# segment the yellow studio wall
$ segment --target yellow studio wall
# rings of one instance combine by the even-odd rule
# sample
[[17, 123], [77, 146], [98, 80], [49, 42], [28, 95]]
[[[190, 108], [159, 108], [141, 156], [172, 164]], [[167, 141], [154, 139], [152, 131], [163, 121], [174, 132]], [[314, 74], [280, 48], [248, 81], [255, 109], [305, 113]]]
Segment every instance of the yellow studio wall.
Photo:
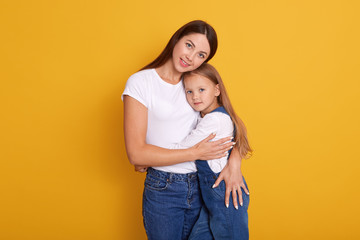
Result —
[[187, 2], [155, 1], [39, 1], [1, 0], [0, 5], [0, 77], [1, 130], [0, 156], [0, 240], [88, 240], [147, 239], [142, 224], [141, 203], [144, 174], [134, 172], [126, 157], [123, 135], [123, 107], [120, 97], [128, 77], [158, 55], [174, 31], [192, 19], [204, 19], [214, 26], [219, 36], [219, 49], [212, 62], [222, 75], [235, 108], [248, 127], [250, 141], [255, 151], [254, 156], [243, 163], [242, 169], [250, 188], [251, 198], [249, 213], [250, 239], [359, 239], [359, 190], [360, 151], [358, 146], [360, 134], [360, 90], [359, 1], [296, 0], [292, 1], [218, 1], [212, 0]]

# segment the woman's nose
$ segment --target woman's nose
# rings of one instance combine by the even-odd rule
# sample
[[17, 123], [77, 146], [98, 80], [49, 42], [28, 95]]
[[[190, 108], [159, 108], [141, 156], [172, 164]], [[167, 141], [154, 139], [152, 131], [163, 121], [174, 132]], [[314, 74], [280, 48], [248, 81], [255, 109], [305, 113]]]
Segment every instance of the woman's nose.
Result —
[[192, 62], [193, 58], [195, 53], [193, 52], [189, 52], [186, 56], [187, 60], [191, 62]]

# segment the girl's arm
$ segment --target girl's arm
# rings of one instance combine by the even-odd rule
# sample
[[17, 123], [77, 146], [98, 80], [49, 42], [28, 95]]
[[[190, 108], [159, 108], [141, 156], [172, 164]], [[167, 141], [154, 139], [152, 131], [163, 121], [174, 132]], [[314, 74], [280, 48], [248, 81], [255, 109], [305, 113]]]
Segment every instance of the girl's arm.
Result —
[[[216, 132], [218, 135], [218, 137], [232, 137], [233, 133], [233, 124], [230, 118], [227, 117], [227, 115], [220, 113], [220, 115], [215, 115], [210, 113], [205, 116], [201, 120], [194, 129], [190, 132], [188, 136], [179, 143], [173, 144], [168, 147], [174, 149], [185, 149], [190, 148], [200, 142], [207, 137], [212, 133]], [[232, 142], [233, 146], [236, 142]], [[210, 159], [203, 159], [206, 160], [212, 160]], [[225, 118], [222, 117], [225, 116]]]
[[229, 201], [230, 193], [232, 192], [233, 203], [235, 208], [238, 209], [237, 198], [237, 194], [239, 197], [239, 202], [242, 207], [243, 203], [241, 188], [243, 188], [244, 192], [249, 196], [249, 192], [244, 183], [241, 170], [241, 163], [242, 159], [238, 150], [234, 148], [229, 157], [227, 165], [224, 168], [217, 179], [213, 187], [214, 188], [218, 186], [223, 179], [226, 185], [225, 202], [226, 206], [229, 206]]
[[147, 166], [162, 166], [171, 165], [182, 162], [193, 161], [197, 159], [212, 159], [219, 158], [225, 155], [232, 145], [232, 143], [225, 143], [231, 138], [227, 138], [212, 142], [208, 142], [215, 136], [210, 136], [194, 146], [188, 149], [174, 150], [162, 148], [152, 145], [146, 143], [146, 137], [148, 117], [147, 108], [142, 104], [133, 98], [126, 95], [124, 98], [124, 129], [126, 150], [130, 163], [134, 165]]

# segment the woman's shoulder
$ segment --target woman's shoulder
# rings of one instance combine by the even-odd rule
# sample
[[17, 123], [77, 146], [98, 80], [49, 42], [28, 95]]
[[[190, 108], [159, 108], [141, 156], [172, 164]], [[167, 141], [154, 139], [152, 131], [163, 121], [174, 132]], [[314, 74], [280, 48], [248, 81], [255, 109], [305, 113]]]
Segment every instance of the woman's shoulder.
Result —
[[155, 76], [153, 67], [152, 69], [147, 69], [141, 70], [133, 74], [128, 78], [130, 79], [136, 79], [153, 78]]
[[127, 86], [136, 86], [140, 87], [142, 86], [151, 84], [153, 80], [154, 80], [156, 76], [154, 73], [154, 69], [144, 69], [146, 70], [141, 70], [131, 75], [128, 79], [126, 83]]

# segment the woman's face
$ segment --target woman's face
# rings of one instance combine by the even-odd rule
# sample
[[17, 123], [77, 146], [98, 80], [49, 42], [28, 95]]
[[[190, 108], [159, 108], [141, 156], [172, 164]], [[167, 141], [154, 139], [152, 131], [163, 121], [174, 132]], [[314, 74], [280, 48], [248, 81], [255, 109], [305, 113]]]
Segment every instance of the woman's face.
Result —
[[198, 68], [208, 57], [210, 53], [210, 46], [208, 40], [204, 34], [196, 33], [192, 33], [181, 38], [176, 44], [173, 50], [172, 60], [174, 67], [177, 71], [181, 73], [191, 71]]

